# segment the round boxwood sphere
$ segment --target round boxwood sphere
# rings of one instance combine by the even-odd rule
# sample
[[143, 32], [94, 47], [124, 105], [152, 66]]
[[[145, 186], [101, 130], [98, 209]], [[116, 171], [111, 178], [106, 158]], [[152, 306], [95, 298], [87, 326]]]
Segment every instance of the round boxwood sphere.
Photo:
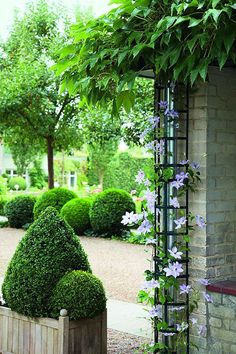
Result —
[[6, 203], [4, 207], [4, 213], [7, 218], [8, 218], [9, 224], [11, 227], [16, 228], [20, 228], [25, 225], [28, 224], [32, 223], [34, 219], [33, 211], [36, 200], [36, 198], [32, 196], [19, 196], [15, 198]]
[[34, 216], [36, 220], [42, 212], [48, 207], [50, 206], [55, 208], [58, 212], [60, 212], [62, 207], [70, 200], [77, 197], [76, 193], [65, 188], [54, 188], [42, 194], [38, 199], [35, 205], [34, 210]]
[[50, 317], [54, 318], [58, 318], [61, 309], [66, 309], [71, 320], [77, 320], [87, 318], [92, 318], [103, 312], [106, 307], [106, 298], [103, 286], [100, 280], [93, 275], [87, 272], [74, 270], [67, 273], [61, 278], [54, 289], [53, 294], [50, 300], [50, 309], [51, 307]]
[[8, 185], [11, 190], [25, 190], [27, 186], [26, 182], [24, 178], [19, 176], [20, 177], [14, 177], [10, 179]]
[[91, 204], [91, 198], [76, 198], [71, 200], [64, 205], [61, 210], [61, 215], [69, 224], [74, 230], [76, 234], [81, 235], [90, 227], [89, 211]]
[[95, 233], [101, 234], [114, 235], [119, 235], [125, 227], [121, 222], [122, 220], [122, 216], [127, 212], [135, 211], [135, 204], [131, 197], [127, 192], [123, 190], [113, 189], [108, 189], [97, 195], [94, 200], [90, 209], [90, 219], [91, 225]]

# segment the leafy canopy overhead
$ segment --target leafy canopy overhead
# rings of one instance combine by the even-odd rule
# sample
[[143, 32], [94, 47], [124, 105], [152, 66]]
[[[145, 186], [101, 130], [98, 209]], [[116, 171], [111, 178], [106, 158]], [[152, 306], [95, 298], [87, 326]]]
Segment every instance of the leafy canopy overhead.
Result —
[[97, 19], [91, 20], [86, 24], [79, 22], [72, 27], [73, 43], [61, 50], [60, 60], [56, 67], [58, 76], [63, 73], [62, 89], [68, 88], [70, 94], [74, 94], [78, 91], [87, 98], [89, 104], [103, 103], [111, 99], [113, 100], [113, 111], [118, 111], [122, 105], [128, 112], [134, 104], [133, 86], [136, 78], [142, 70], [151, 69], [159, 76], [163, 76], [176, 80], [188, 81], [192, 84], [199, 78], [206, 80], [209, 65], [214, 64], [219, 65], [220, 69], [229, 61], [236, 62], [235, 46], [236, 28], [236, 6], [235, 1], [231, 0], [222, 1], [218, 0], [185, 0], [114, 0], [110, 3], [117, 5], [109, 13]]

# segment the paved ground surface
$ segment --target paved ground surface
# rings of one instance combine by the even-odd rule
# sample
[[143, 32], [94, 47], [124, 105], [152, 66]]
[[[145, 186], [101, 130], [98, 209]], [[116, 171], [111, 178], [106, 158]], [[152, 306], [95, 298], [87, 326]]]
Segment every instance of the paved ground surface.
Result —
[[[149, 262], [150, 256], [146, 250], [146, 246], [134, 245], [114, 240], [108, 240], [96, 238], [80, 237], [81, 242], [88, 256], [94, 274], [98, 276], [102, 281], [106, 290], [107, 296], [109, 298], [107, 306], [108, 310], [108, 354], [127, 354], [136, 353], [136, 351], [147, 339], [143, 337], [150, 337], [150, 330], [145, 319], [145, 313], [142, 306], [136, 304], [137, 293], [143, 281], [143, 271], [149, 267]], [[8, 264], [16, 248], [18, 243], [24, 234], [23, 230], [6, 228], [0, 230], [0, 279], [4, 274]]]

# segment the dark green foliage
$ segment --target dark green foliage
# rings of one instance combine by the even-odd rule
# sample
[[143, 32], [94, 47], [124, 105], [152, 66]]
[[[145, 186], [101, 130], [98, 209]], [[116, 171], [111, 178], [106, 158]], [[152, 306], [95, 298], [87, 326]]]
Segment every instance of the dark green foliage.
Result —
[[54, 208], [49, 207], [39, 217], [28, 230], [23, 238], [20, 242], [7, 270], [3, 285], [3, 296], [7, 304], [12, 310], [27, 316], [34, 317], [49, 316], [48, 306], [48, 302], [57, 283], [63, 276], [67, 272], [71, 270], [78, 270], [91, 271], [87, 258], [78, 238], [74, 233], [71, 227], [60, 217]]
[[139, 170], [143, 170], [149, 178], [153, 173], [153, 159], [149, 158], [140, 158], [132, 157], [129, 153], [125, 152], [117, 155], [114, 158], [110, 163], [105, 174], [104, 179], [104, 189], [111, 188], [117, 188], [125, 190], [128, 192], [131, 192], [131, 190], [136, 190], [139, 194], [143, 188], [142, 186], [135, 182], [135, 177]]
[[75, 198], [66, 203], [61, 210], [61, 215], [69, 224], [74, 230], [76, 234], [81, 235], [90, 227], [89, 211], [91, 204], [91, 198]]
[[49, 206], [51, 206], [55, 208], [58, 212], [60, 212], [62, 207], [70, 200], [77, 197], [76, 193], [65, 188], [55, 188], [53, 189], [48, 191], [42, 194], [38, 199], [35, 205], [34, 210], [34, 216], [36, 220], [42, 212], [43, 211]]
[[126, 191], [117, 189], [108, 189], [97, 195], [94, 200], [91, 207], [90, 212], [90, 217], [91, 225], [95, 233], [99, 234], [116, 235], [120, 235], [123, 229], [124, 229], [124, 225], [121, 224], [122, 218], [126, 211], [128, 212], [135, 211], [135, 205], [130, 195]]
[[17, 190], [18, 189], [14, 186], [18, 185], [19, 186], [18, 190], [25, 190], [27, 186], [26, 183], [25, 179], [24, 178], [19, 176], [20, 177], [14, 177], [10, 179], [8, 185], [9, 185], [9, 189], [13, 190]]
[[85, 318], [92, 318], [101, 313], [105, 310], [106, 306], [106, 298], [104, 289], [102, 284], [100, 280], [93, 275], [86, 272], [80, 271], [72, 271], [64, 275], [63, 279], [60, 279], [55, 288], [52, 296], [50, 300], [50, 307], [51, 309], [50, 316], [54, 318], [58, 318], [61, 309], [66, 309], [71, 320], [77, 320]]
[[6, 203], [5, 207], [4, 208], [5, 215], [8, 219], [9, 223], [10, 226], [14, 228], [22, 228], [25, 224], [29, 224], [33, 222], [34, 218], [33, 213], [34, 206], [37, 199], [33, 196], [21, 195], [23, 196], [18, 196]]

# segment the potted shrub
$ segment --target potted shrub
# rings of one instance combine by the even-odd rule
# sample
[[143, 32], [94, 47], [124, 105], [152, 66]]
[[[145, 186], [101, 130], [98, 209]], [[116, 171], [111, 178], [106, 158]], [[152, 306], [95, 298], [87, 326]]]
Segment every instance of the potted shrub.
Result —
[[2, 289], [5, 305], [0, 307], [0, 352], [23, 353], [37, 354], [46, 353], [74, 354], [78, 353], [85, 354], [106, 354], [106, 299], [104, 289], [100, 281], [92, 274], [87, 258], [78, 238], [68, 224], [62, 220], [54, 208], [48, 207], [30, 227], [20, 242], [7, 270]]

